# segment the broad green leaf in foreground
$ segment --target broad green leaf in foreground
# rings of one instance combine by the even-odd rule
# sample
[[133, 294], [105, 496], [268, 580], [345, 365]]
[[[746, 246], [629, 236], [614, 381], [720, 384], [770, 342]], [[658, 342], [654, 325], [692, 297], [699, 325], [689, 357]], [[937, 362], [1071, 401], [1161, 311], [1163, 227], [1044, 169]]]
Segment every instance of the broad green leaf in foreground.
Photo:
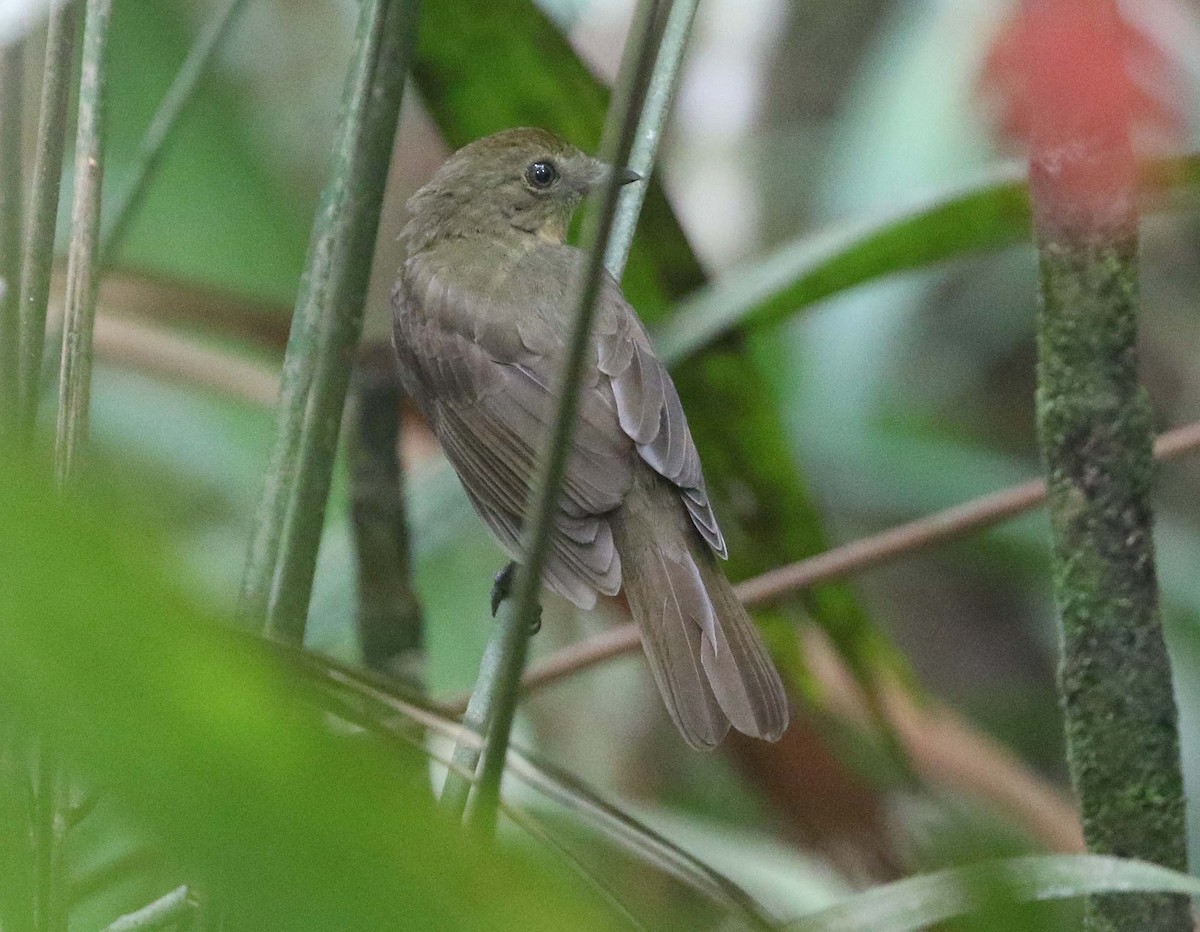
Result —
[[907, 932], [965, 915], [984, 906], [994, 908], [1000, 905], [1079, 897], [1098, 893], [1161, 892], [1200, 895], [1200, 879], [1148, 863], [1095, 855], [1054, 855], [1024, 857], [980, 864], [923, 875], [873, 888], [833, 907], [804, 917], [786, 927], [791, 932]]
[[503, 861], [489, 858], [439, 818], [430, 803], [423, 756], [331, 731], [317, 690], [289, 677], [263, 644], [216, 626], [182, 596], [164, 542], [106, 493], [79, 489], [65, 505], [57, 501], [45, 464], [23, 465], [0, 461], [0, 573], [0, 701], [11, 727], [53, 735], [69, 761], [106, 787], [189, 873], [189, 882], [220, 890], [236, 928], [474, 928], [485, 913], [491, 928], [593, 928], [601, 924], [560, 885], [548, 882], [536, 864], [507, 852]]

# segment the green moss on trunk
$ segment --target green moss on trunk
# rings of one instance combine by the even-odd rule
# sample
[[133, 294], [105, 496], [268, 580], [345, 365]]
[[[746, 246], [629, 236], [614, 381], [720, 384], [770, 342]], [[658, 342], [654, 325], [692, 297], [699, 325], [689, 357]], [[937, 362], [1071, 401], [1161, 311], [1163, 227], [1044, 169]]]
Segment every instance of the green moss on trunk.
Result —
[[[1119, 218], [1110, 213], [1097, 224], [1077, 214], [1064, 224], [1061, 212], [1038, 222], [1042, 304], [1038, 327], [1039, 363], [1038, 418], [1042, 450], [1048, 474], [1056, 595], [1061, 616], [1063, 649], [1060, 678], [1071, 774], [1081, 805], [1085, 837], [1090, 851], [1142, 859], [1186, 871], [1184, 809], [1176, 710], [1158, 603], [1149, 494], [1152, 472], [1152, 426], [1148, 401], [1138, 384], [1136, 351], [1137, 267], [1136, 219], [1131, 209]], [[1191, 929], [1187, 898], [1164, 895], [1108, 895], [1088, 902], [1088, 929], [1123, 932]]]

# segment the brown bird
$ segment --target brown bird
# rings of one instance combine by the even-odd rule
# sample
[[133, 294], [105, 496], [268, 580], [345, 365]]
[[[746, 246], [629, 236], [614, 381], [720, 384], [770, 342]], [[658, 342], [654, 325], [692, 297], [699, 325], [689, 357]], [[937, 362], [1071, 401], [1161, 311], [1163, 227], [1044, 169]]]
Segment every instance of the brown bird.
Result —
[[[408, 202], [407, 257], [393, 292], [394, 336], [403, 384], [430, 423], [478, 513], [510, 556], [520, 561], [520, 527], [538, 450], [556, 411], [555, 383], [566, 349], [573, 311], [572, 289], [582, 272], [585, 254], [565, 242], [569, 220], [584, 196], [610, 176], [611, 168], [542, 129], [512, 129], [477, 141], [456, 152]], [[698, 749], [716, 747], [731, 726], [749, 735], [776, 741], [787, 726], [788, 706], [783, 686], [755, 628], [717, 563], [728, 552], [711, 508], [698, 455], [674, 384], [615, 280], [605, 275], [597, 305], [594, 356], [588, 365], [543, 583], [581, 608], [593, 608], [598, 595], [625, 594], [667, 709], [687, 742]]]

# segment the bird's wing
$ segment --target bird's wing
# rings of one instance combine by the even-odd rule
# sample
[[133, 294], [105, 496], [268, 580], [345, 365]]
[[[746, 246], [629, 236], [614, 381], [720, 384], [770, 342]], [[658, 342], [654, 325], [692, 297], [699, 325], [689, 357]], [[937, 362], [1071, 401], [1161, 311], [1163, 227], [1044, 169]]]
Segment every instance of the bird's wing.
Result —
[[634, 442], [642, 459], [658, 473], [675, 485], [695, 527], [715, 553], [727, 558], [727, 549], [709, 500], [698, 454], [676, 389], [666, 368], [656, 355], [643, 326], [623, 296], [616, 281], [606, 275], [598, 306], [597, 345], [599, 370], [610, 379], [621, 428]]
[[[460, 278], [444, 266], [410, 261], [402, 285], [394, 295], [396, 343], [407, 388], [423, 407], [476, 509], [511, 556], [519, 556], [520, 521], [524, 514], [538, 446], [549, 430], [557, 401], [550, 387], [560, 354], [543, 354], [528, 348], [515, 327], [502, 324], [516, 319], [517, 310], [505, 305], [505, 290], [500, 283], [488, 290], [455, 283]], [[621, 587], [621, 567], [606, 514], [618, 507], [629, 487], [635, 461], [630, 440], [619, 429], [616, 405], [607, 391], [595, 391], [601, 380], [595, 371], [582, 395], [578, 420], [567, 464], [562, 497], [544, 579], [549, 586], [581, 607], [592, 607], [597, 592], [614, 596]]]

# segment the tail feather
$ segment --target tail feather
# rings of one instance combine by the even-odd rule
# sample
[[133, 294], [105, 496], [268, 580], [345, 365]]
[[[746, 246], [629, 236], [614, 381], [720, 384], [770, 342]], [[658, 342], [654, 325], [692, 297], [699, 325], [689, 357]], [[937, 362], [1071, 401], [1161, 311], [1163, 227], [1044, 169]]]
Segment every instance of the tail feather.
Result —
[[783, 686], [755, 627], [735, 596], [710, 550], [692, 526], [676, 494], [656, 476], [652, 482], [637, 482], [613, 521], [614, 538], [621, 557], [624, 590], [664, 703], [686, 741], [695, 748], [710, 749], [720, 743], [731, 725], [745, 734], [776, 741], [787, 726], [788, 708]]

